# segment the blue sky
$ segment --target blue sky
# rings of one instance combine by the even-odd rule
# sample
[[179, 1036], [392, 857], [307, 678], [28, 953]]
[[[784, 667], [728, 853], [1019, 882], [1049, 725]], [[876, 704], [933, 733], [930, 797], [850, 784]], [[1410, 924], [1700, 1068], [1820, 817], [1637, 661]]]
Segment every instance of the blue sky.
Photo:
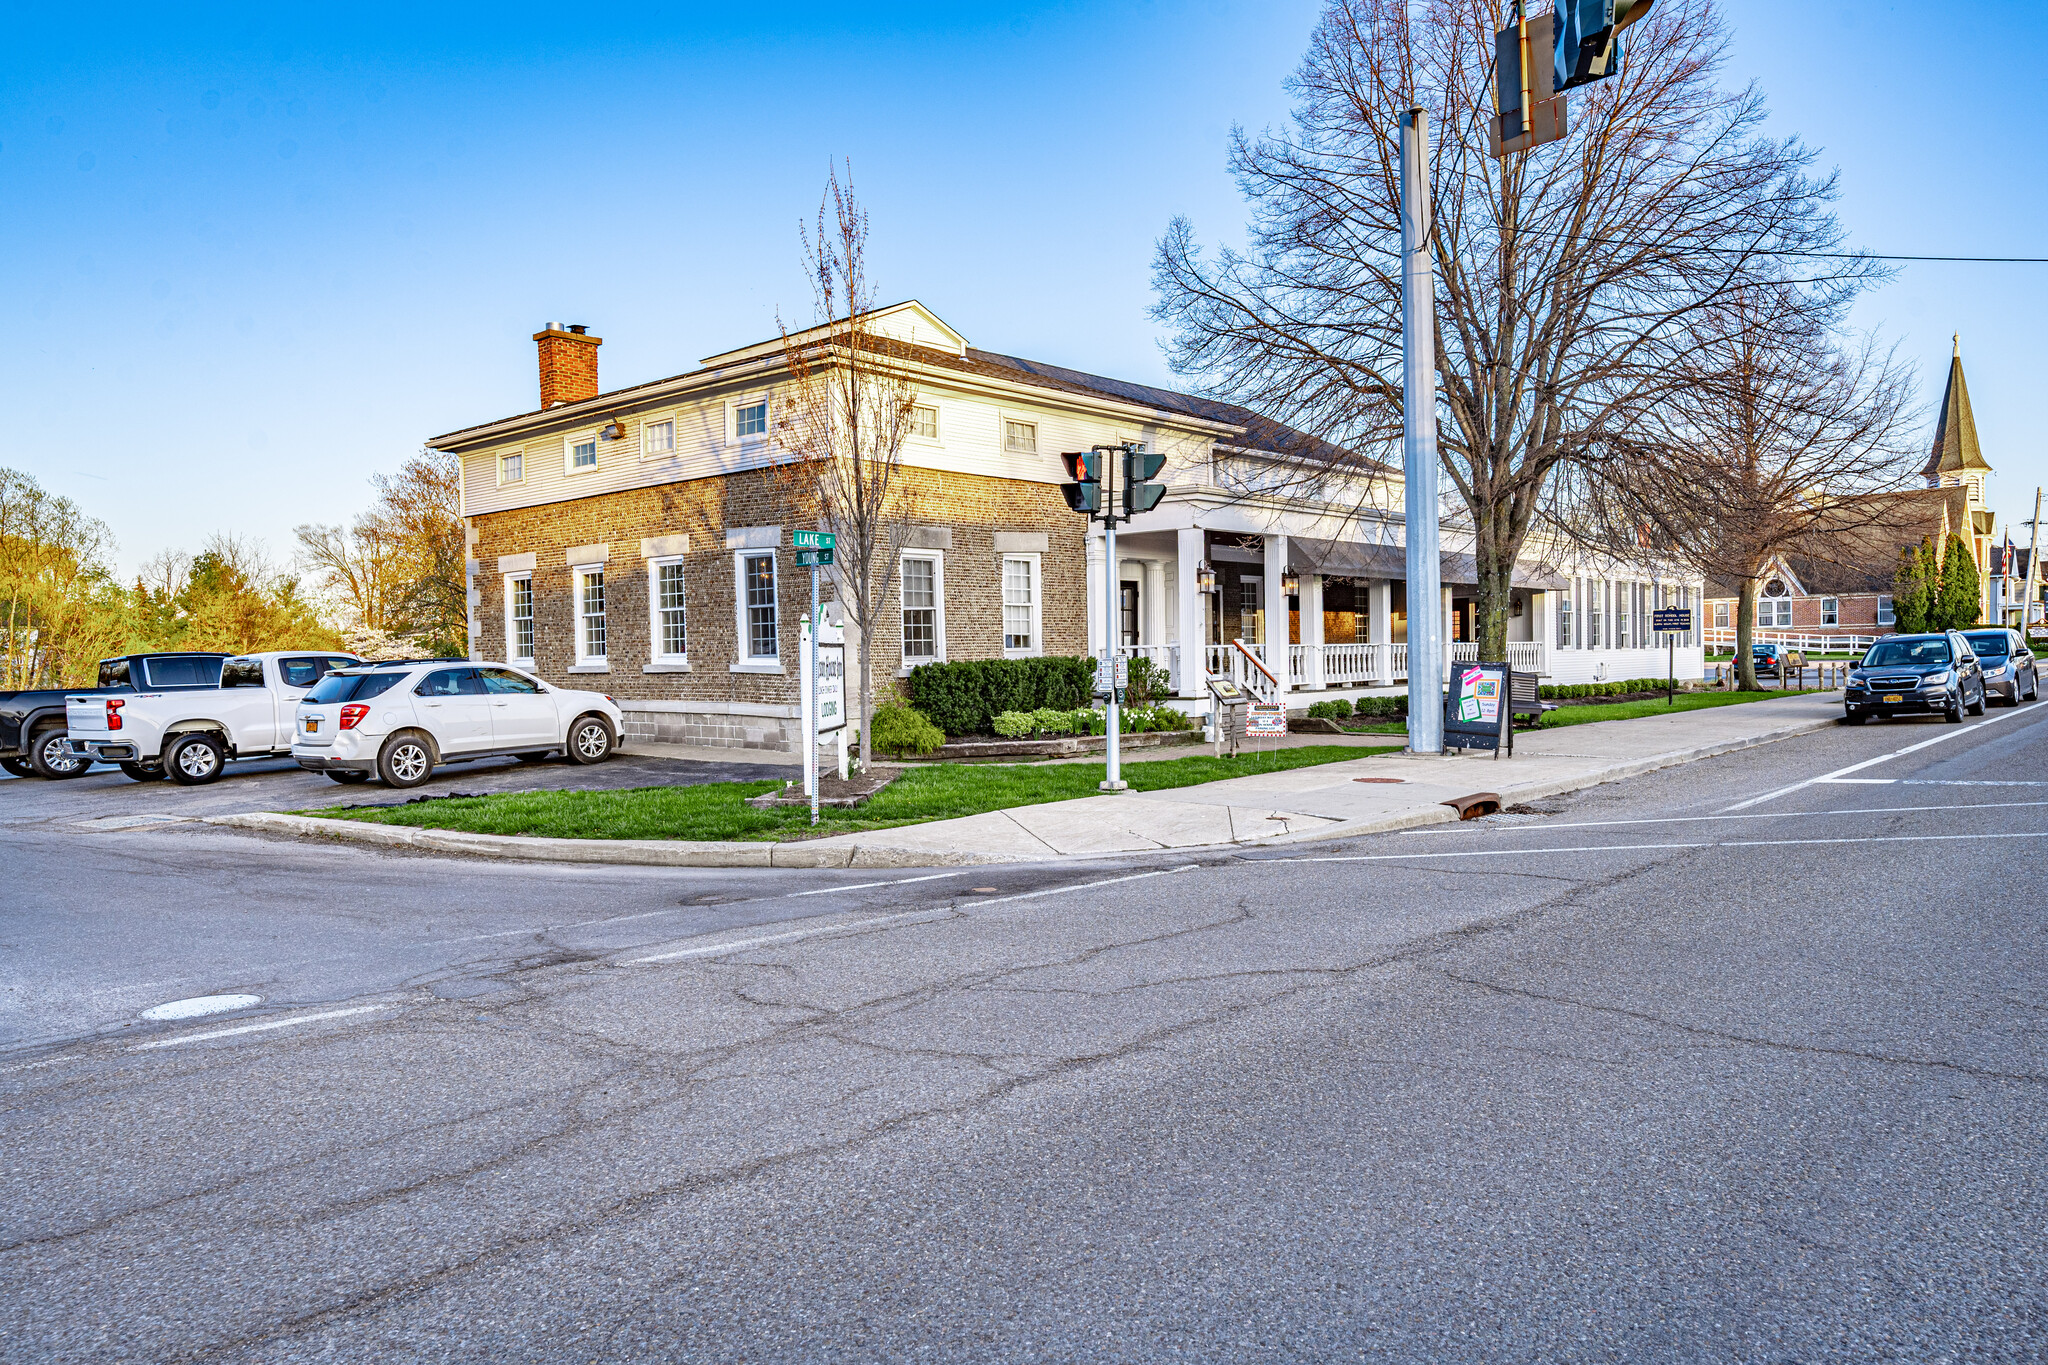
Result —
[[[1244, 217], [1223, 166], [1227, 129], [1285, 118], [1283, 89], [1319, 6], [1301, 1], [1085, 4], [670, 6], [330, 6], [306, 13], [234, 5], [21, 15], [0, 66], [0, 376], [0, 463], [25, 469], [111, 524], [123, 564], [233, 528], [287, 553], [296, 522], [345, 520], [369, 501], [368, 474], [396, 467], [426, 436], [535, 405], [531, 333], [553, 318], [601, 333], [606, 388], [673, 373], [809, 314], [795, 241], [833, 159], [848, 156], [876, 227], [871, 261], [883, 296], [918, 296], [979, 345], [1136, 379], [1168, 382], [1147, 313], [1152, 244], [1172, 214], [1188, 213], [1208, 240], [1235, 234]], [[1907, 254], [2048, 255], [2048, 171], [2036, 111], [2048, 62], [2048, 7], [2011, 0], [1957, 8], [1937, 27], [1919, 6], [1726, 0], [1737, 43], [1729, 79], [1762, 83], [1779, 133], [1799, 132], [1843, 171], [1842, 215], [1858, 245]], [[2034, 420], [2048, 267], [1916, 265], [1864, 303], [1858, 321], [1900, 340], [1935, 398], [1953, 333], [1959, 331], [2000, 512], [2023, 518], [2048, 460]]]

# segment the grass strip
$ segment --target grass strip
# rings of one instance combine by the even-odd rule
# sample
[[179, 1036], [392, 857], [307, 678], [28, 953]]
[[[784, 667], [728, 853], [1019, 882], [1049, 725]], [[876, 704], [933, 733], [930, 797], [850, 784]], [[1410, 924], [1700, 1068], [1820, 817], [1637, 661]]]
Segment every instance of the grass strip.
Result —
[[[1092, 764], [1030, 765], [942, 764], [910, 769], [861, 808], [822, 811], [814, 831], [805, 808], [756, 809], [744, 801], [781, 786], [775, 781], [597, 791], [555, 791], [430, 800], [396, 807], [310, 810], [299, 814], [386, 824], [494, 834], [565, 838], [717, 840], [774, 840], [886, 828], [1095, 795], [1103, 773]], [[1399, 746], [1321, 745], [1224, 758], [1201, 756], [1127, 764], [1122, 775], [1133, 790], [1155, 791], [1355, 759], [1398, 750]]]
[[1669, 704], [1662, 698], [1617, 703], [1562, 706], [1544, 716], [1540, 728], [1548, 729], [1600, 721], [1633, 719], [1672, 714], [1679, 712], [1797, 696], [1810, 695], [1814, 689], [1785, 689], [1753, 692], [1702, 692], [1680, 693]]

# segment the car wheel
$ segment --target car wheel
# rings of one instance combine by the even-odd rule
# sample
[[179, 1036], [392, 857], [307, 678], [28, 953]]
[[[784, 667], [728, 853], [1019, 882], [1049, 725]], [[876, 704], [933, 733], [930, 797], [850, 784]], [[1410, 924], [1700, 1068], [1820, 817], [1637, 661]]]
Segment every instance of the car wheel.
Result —
[[1964, 717], [1964, 710], [1960, 690], [1948, 699], [1949, 703], [1944, 712], [1944, 717], [1948, 723], [1961, 723]]
[[568, 755], [579, 764], [595, 764], [609, 758], [613, 745], [611, 727], [602, 719], [595, 716], [587, 716], [578, 719], [570, 728], [567, 747]]
[[323, 774], [333, 781], [347, 785], [351, 785], [368, 782], [373, 774], [367, 772], [352, 770], [329, 769]]
[[211, 734], [197, 733], [178, 737], [164, 754], [164, 768], [173, 781], [181, 785], [191, 786], [208, 784], [218, 779], [223, 772], [226, 760], [226, 749], [219, 739]]
[[386, 742], [378, 758], [378, 774], [386, 785], [396, 788], [409, 788], [424, 784], [432, 774], [434, 758], [431, 746], [425, 738], [415, 733], [400, 733]]
[[520, 762], [530, 764], [544, 762], [553, 756], [552, 751], [515, 754], [515, 758]]
[[128, 777], [139, 782], [151, 782], [162, 780], [166, 774], [161, 766], [128, 761], [118, 763], [120, 770]]
[[66, 731], [61, 728], [50, 728], [37, 733], [31, 740], [29, 752], [29, 764], [39, 776], [51, 779], [68, 779], [83, 775], [91, 767], [92, 759], [71, 755], [66, 744]]
[[18, 777], [26, 778], [35, 775], [35, 771], [30, 761], [17, 757], [0, 757], [0, 769]]
[[1982, 716], [1986, 714], [1988, 707], [1988, 689], [1980, 688], [1977, 699], [1969, 709], [1969, 714], [1976, 716]]

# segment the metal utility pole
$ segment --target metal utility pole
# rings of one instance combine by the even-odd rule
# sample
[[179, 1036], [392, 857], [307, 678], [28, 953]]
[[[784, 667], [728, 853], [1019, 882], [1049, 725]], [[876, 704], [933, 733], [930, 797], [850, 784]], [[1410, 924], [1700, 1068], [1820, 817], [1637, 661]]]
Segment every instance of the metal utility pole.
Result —
[[1434, 754], [1443, 752], [1443, 679], [1446, 666], [1441, 591], [1433, 290], [1433, 264], [1429, 243], [1430, 216], [1427, 115], [1417, 107], [1400, 115], [1401, 149], [1402, 305], [1404, 360], [1404, 431], [1403, 458], [1405, 489], [1408, 659], [1408, 751]]
[[2025, 580], [2021, 629], [2024, 635], [2033, 620], [2040, 580], [2038, 560], [2040, 545], [2040, 530], [2042, 495], [2042, 488], [2037, 486], [2032, 524], [2032, 542], [2030, 547], [2028, 571]]
[[[1105, 664], [1108, 670], [1109, 695], [1106, 707], [1106, 773], [1099, 789], [1106, 793], [1118, 793], [1127, 790], [1120, 771], [1120, 699], [1116, 673], [1118, 627], [1120, 623], [1120, 586], [1116, 547], [1117, 518], [1113, 513], [1105, 517], [1104, 620]], [[1106, 510], [1115, 508], [1115, 456], [1124, 453], [1122, 448], [1098, 446], [1094, 451], [1102, 456], [1101, 478], [1103, 503]]]

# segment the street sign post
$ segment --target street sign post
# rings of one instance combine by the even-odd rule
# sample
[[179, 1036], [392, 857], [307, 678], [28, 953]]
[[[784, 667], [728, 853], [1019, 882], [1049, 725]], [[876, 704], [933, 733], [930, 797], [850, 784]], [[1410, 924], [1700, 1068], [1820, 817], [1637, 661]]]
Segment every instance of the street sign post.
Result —
[[[810, 570], [811, 608], [804, 627], [802, 684], [800, 692], [803, 699], [805, 788], [810, 801], [810, 823], [815, 827], [819, 817], [819, 790], [818, 737], [821, 730], [821, 716], [819, 635], [822, 625], [819, 567], [833, 564], [837, 536], [827, 531], [795, 530], [791, 540], [797, 551], [797, 565]], [[839, 680], [835, 708], [840, 725], [844, 725], [843, 644], [834, 674]]]
[[1667, 706], [1674, 704], [1675, 692], [1675, 642], [1678, 635], [1692, 631], [1692, 612], [1690, 608], [1657, 608], [1652, 610], [1652, 630], [1667, 634]]

